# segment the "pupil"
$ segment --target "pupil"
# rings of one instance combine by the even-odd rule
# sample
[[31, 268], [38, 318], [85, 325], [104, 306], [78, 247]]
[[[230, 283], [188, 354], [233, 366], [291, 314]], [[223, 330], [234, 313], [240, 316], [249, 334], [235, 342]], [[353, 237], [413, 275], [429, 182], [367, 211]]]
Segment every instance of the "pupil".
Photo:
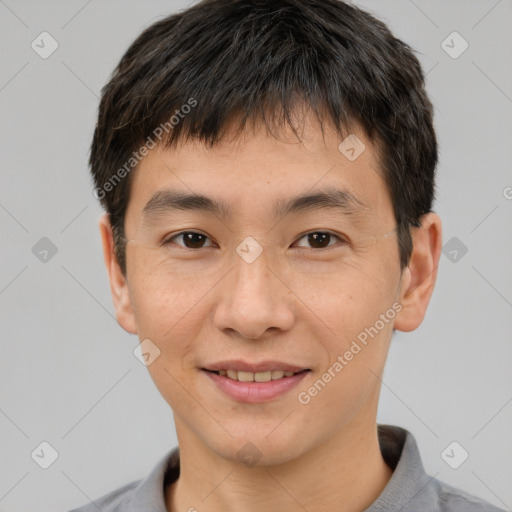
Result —
[[[328, 246], [330, 239], [330, 233], [312, 233], [308, 235], [308, 240], [311, 245], [316, 248], [323, 248]], [[201, 248], [204, 243], [204, 235], [196, 233], [189, 232], [184, 235], [185, 245], [190, 248]]]
[[[327, 247], [329, 243], [330, 239], [330, 234], [326, 233], [313, 233], [309, 235], [308, 236], [308, 240], [312, 245], [314, 247], [318, 248], [318, 247], [314, 245], [320, 243], [320, 248]], [[323, 243], [326, 242], [325, 244]]]
[[[190, 248], [199, 248], [203, 245], [204, 241], [204, 235], [196, 233], [186, 233], [184, 236], [185, 245]], [[202, 237], [202, 240], [198, 241], [197, 238], [195, 240], [194, 237]]]

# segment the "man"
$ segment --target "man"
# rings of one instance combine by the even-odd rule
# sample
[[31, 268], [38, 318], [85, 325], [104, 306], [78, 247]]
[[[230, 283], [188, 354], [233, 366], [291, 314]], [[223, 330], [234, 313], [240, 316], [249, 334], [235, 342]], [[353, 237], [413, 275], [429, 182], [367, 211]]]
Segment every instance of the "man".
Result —
[[118, 323], [141, 340], [141, 352], [156, 386], [173, 411], [179, 447], [166, 454], [148, 477], [114, 491], [77, 510], [128, 511], [341, 511], [493, 511], [497, 508], [426, 475], [412, 435], [402, 428], [375, 424], [381, 378], [393, 330], [412, 331], [421, 324], [433, 291], [441, 249], [441, 220], [432, 210], [437, 152], [431, 104], [425, 92], [422, 70], [410, 48], [371, 15], [339, 0], [205, 0], [182, 12], [148, 27], [129, 48], [103, 91], [90, 161], [96, 194], [107, 212], [99, 223]]

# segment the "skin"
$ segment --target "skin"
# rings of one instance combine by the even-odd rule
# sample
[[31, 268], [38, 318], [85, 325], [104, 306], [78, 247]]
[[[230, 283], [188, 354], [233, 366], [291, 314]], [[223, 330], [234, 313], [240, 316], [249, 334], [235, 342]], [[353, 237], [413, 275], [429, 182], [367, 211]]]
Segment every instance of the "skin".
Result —
[[[393, 474], [380, 454], [376, 426], [380, 382], [393, 329], [411, 332], [421, 324], [434, 288], [441, 248], [441, 221], [434, 212], [423, 216], [420, 228], [412, 228], [414, 247], [409, 266], [401, 273], [396, 232], [383, 236], [396, 226], [391, 200], [379, 171], [377, 150], [358, 128], [351, 129], [367, 148], [353, 163], [337, 149], [341, 140], [332, 127], [324, 126], [324, 137], [315, 118], [305, 117], [299, 143], [288, 127], [275, 138], [259, 125], [235, 138], [228, 132], [219, 145], [210, 149], [192, 140], [171, 149], [154, 148], [136, 170], [125, 220], [126, 238], [138, 241], [127, 245], [127, 275], [122, 275], [113, 252], [112, 232], [106, 214], [99, 220], [103, 246], [118, 323], [127, 331], [156, 344], [162, 353], [147, 367], [158, 389], [173, 411], [180, 450], [180, 478], [164, 492], [167, 510], [250, 511], [286, 510], [315, 512], [333, 509], [344, 512], [364, 510], [377, 498]], [[312, 369], [295, 389], [271, 401], [255, 404], [240, 403], [224, 395], [200, 369], [213, 361], [238, 358], [252, 362], [273, 359]], [[155, 191], [168, 187], [220, 199], [232, 206], [234, 215], [222, 221], [211, 213], [175, 211], [150, 230], [143, 228], [142, 210]], [[348, 189], [368, 207], [358, 216], [347, 216], [331, 210], [315, 210], [278, 219], [271, 217], [274, 201], [325, 186], [334, 185]], [[363, 331], [396, 303], [402, 309], [306, 406], [298, 401], [297, 394], [311, 387]], [[183, 237], [173, 238], [175, 245], [162, 250], [153, 247], [168, 235], [191, 229], [209, 236], [203, 249], [187, 249]], [[304, 234], [319, 231], [348, 235], [351, 243], [334, 247], [340, 240], [332, 237], [326, 250], [310, 244]], [[257, 240], [264, 251], [250, 265], [237, 254], [236, 248], [249, 235]], [[262, 456], [253, 467], [242, 463], [236, 453], [249, 441], [256, 446]]]

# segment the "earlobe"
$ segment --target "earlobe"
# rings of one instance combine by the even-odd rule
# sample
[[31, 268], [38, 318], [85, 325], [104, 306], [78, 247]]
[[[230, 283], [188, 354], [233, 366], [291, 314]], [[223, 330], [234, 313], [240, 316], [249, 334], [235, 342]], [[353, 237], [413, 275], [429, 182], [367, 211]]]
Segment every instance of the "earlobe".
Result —
[[123, 274], [118, 263], [114, 250], [114, 246], [113, 231], [110, 222], [109, 215], [106, 213], [101, 216], [99, 221], [99, 225], [102, 242], [104, 259], [105, 265], [107, 269], [113, 301], [116, 312], [116, 317], [118, 322], [124, 330], [133, 334], [137, 334], [137, 329], [126, 278]]
[[413, 250], [408, 267], [404, 270], [400, 295], [400, 302], [403, 308], [396, 317], [394, 328], [403, 331], [411, 331], [417, 328], [423, 320], [434, 289], [442, 245], [442, 230], [441, 221], [438, 215], [434, 213], [428, 213], [421, 218], [421, 227], [412, 228], [411, 233], [413, 241]]

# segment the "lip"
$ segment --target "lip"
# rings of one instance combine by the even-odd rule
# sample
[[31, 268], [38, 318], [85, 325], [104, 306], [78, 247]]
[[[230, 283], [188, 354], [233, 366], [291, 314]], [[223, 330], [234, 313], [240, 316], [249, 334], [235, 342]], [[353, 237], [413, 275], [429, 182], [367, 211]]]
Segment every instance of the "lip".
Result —
[[255, 373], [260, 372], [275, 370], [298, 372], [309, 368], [292, 365], [281, 361], [272, 360], [268, 360], [257, 363], [249, 363], [242, 360], [227, 360], [210, 364], [201, 369], [212, 371], [227, 370], [233, 370], [251, 372]]
[[[285, 394], [295, 387], [310, 371], [303, 371], [292, 376], [265, 382], [244, 382], [231, 379], [206, 370], [202, 368], [202, 372], [213, 381], [216, 386], [226, 395], [237, 402], [248, 403], [259, 403], [269, 401], [277, 398]], [[230, 368], [223, 367], [218, 369], [238, 369], [242, 371], [255, 371], [253, 370], [245, 370], [239, 366]], [[295, 370], [291, 369], [286, 371], [300, 371], [300, 368]], [[258, 365], [248, 365], [247, 367], [254, 367]], [[281, 368], [272, 367], [276, 370]]]

